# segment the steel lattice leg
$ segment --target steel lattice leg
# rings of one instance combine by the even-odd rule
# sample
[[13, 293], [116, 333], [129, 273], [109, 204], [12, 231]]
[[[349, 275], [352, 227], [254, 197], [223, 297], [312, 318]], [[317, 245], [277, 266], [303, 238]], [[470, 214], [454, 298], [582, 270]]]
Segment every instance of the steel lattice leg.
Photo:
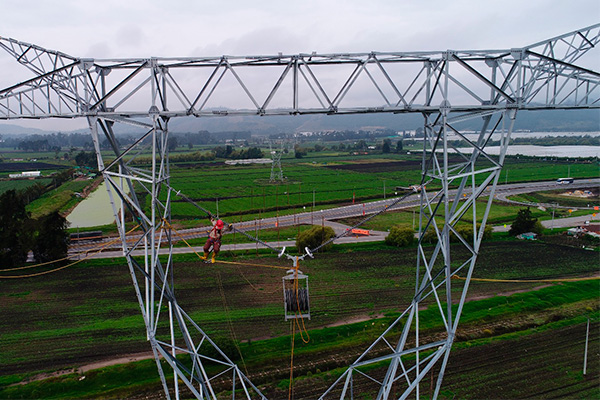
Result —
[[[481, 114], [453, 117], [447, 112], [426, 116], [423, 159], [423, 169], [415, 295], [410, 305], [328, 390], [321, 398], [352, 399], [351, 383], [355, 388], [361, 385], [378, 399], [398, 398], [403, 399], [412, 394], [419, 398], [421, 389], [420, 384], [430, 373], [438, 376], [433, 398], [438, 396], [451, 349], [454, 341], [470, 281], [485, 232], [485, 227], [513, 127], [515, 112], [510, 110], [483, 116], [483, 124], [475, 140], [470, 138], [457, 128], [461, 122], [481, 118]], [[442, 339], [435, 340], [420, 333], [420, 308], [426, 306], [436, 310], [435, 319], [444, 333]], [[499, 137], [499, 156], [491, 156], [487, 151], [493, 135]], [[453, 140], [462, 139], [468, 142], [470, 152], [455, 148]], [[368, 373], [370, 365], [388, 364], [384, 376], [377, 375], [381, 368]], [[456, 225], [467, 212], [473, 220], [468, 228]], [[467, 275], [461, 287], [451, 276], [459, 273]], [[477, 202], [477, 198], [488, 197], [484, 202]]]
[[[102, 173], [108, 190], [123, 248], [146, 327], [148, 338], [154, 353], [161, 381], [167, 398], [173, 395], [178, 399], [181, 391], [201, 399], [215, 399], [219, 390], [232, 390], [242, 398], [264, 398], [260, 392], [237, 367], [178, 305], [174, 292], [172, 246], [170, 224], [170, 211], [171, 191], [167, 190], [169, 186], [168, 137], [167, 121], [154, 116], [149, 122], [122, 120], [117, 121], [100, 118], [90, 118], [89, 122], [96, 151], [99, 169]], [[124, 122], [147, 130], [138, 141], [122, 149], [114, 135], [113, 124]], [[141, 233], [128, 233], [125, 223], [123, 205], [127, 210]], [[103, 134], [112, 150], [110, 161], [104, 161], [100, 139]], [[212, 378], [219, 374], [219, 380], [227, 382], [217, 389], [213, 387]], [[150, 199], [144, 204], [137, 198], [136, 190]], [[173, 370], [173, 381], [166, 378]], [[137, 258], [142, 255], [143, 263]]]

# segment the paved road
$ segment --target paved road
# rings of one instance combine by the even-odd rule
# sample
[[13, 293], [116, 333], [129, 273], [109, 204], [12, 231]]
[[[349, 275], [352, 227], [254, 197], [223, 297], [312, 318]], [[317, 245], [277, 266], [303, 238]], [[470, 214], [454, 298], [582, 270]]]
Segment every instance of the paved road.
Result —
[[[420, 203], [420, 194], [412, 193], [403, 198], [397, 197], [366, 203], [358, 203], [346, 206], [311, 212], [305, 212], [287, 216], [266, 218], [258, 220], [236, 223], [232, 224], [238, 232], [246, 232], [251, 235], [254, 231], [272, 228], [294, 226], [300, 224], [311, 224], [332, 226], [338, 235], [350, 227], [334, 222], [334, 220], [342, 218], [368, 216], [379, 212], [417, 207]], [[555, 181], [536, 182], [502, 185], [498, 185], [495, 196], [498, 200], [509, 201], [507, 197], [516, 194], [565, 188], [569, 190], [593, 186], [600, 186], [600, 179], [578, 179], [573, 184], [565, 185], [557, 185]], [[206, 237], [206, 232], [210, 229], [209, 225], [196, 228], [178, 230], [178, 234], [187, 240], [193, 238]], [[96, 248], [114, 238], [107, 238], [102, 242], [81, 246], [73, 247], [71, 251], [83, 251]], [[357, 241], [382, 240], [387, 232], [373, 232], [373, 236], [355, 239]], [[591, 215], [587, 217], [582, 217], [581, 221], [568, 226], [574, 226], [591, 219]], [[282, 246], [272, 246], [277, 247], [294, 245], [290, 242], [280, 242]], [[138, 240], [139, 235], [130, 235], [130, 241]], [[450, 196], [454, 196], [457, 190], [450, 190]], [[257, 244], [251, 243], [248, 248], [256, 248]], [[238, 244], [236, 249], [242, 249], [243, 244]], [[494, 230], [503, 230], [508, 228], [498, 227]], [[338, 240], [345, 239], [349, 240], [352, 238], [342, 238]], [[489, 189], [484, 194], [489, 194]]]

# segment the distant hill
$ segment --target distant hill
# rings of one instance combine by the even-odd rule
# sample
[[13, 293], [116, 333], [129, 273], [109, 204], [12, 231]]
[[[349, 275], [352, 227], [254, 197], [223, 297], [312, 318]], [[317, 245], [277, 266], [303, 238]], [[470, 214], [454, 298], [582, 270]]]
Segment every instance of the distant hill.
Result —
[[[23, 127], [14, 124], [10, 124], [0, 123], [0, 135], [23, 134], [44, 134], [55, 133], [52, 131], [47, 131], [42, 129]], [[42, 124], [39, 125], [42, 126]]]
[[[416, 129], [423, 126], [423, 117], [418, 114], [395, 114], [384, 113], [380, 114], [332, 115], [304, 115], [284, 117], [260, 117], [256, 116], [234, 117], [182, 118], [171, 121], [170, 126], [172, 131], [183, 132], [195, 132], [201, 130], [206, 130], [210, 132], [229, 131], [250, 131], [254, 134], [265, 134], [331, 130], [356, 130], [377, 127], [392, 129], [398, 131]], [[522, 111], [518, 113], [514, 128], [535, 131], [567, 131], [586, 132], [600, 130], [600, 110], [546, 110], [542, 111]], [[480, 120], [479, 119], [460, 125], [461, 129], [478, 129]]]
[[[249, 131], [253, 134], [260, 135], [309, 131], [338, 130], [355, 130], [381, 127], [398, 131], [416, 129], [423, 126], [423, 117], [418, 114], [395, 114], [383, 113], [381, 114], [324, 115], [318, 114], [310, 115], [261, 117], [257, 116], [241, 116], [223, 117], [219, 116], [202, 118], [187, 117], [172, 119], [169, 125], [172, 132], [185, 133], [189, 132], [193, 133], [204, 130], [211, 132], [238, 131]], [[546, 110], [542, 111], [519, 111], [514, 129], [537, 131], [584, 132], [600, 131], [600, 110]], [[1, 123], [0, 128], [0, 134], [47, 134], [57, 132], [31, 128], [26, 128], [11, 124]], [[480, 120], [475, 120], [464, 123], [460, 128], [469, 130], [478, 129]], [[117, 133], [134, 133], [130, 126], [117, 126]]]

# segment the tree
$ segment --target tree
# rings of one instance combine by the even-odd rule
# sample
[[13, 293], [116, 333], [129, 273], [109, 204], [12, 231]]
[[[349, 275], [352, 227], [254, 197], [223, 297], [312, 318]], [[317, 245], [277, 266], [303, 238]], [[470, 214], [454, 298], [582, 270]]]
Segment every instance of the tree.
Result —
[[75, 157], [75, 161], [78, 166], [84, 167], [88, 167], [92, 169], [98, 168], [97, 167], [97, 161], [96, 154], [93, 152], [87, 153], [83, 151], [80, 151]]
[[357, 150], [366, 150], [368, 147], [367, 142], [366, 144], [365, 140], [360, 139], [355, 145], [354, 148]]
[[384, 139], [382, 147], [382, 153], [390, 153], [391, 151], [391, 140], [389, 139]]
[[300, 159], [307, 154], [305, 150], [304, 150], [297, 144], [294, 146], [295, 158]]
[[39, 262], [46, 262], [61, 259], [67, 256], [69, 236], [66, 230], [68, 225], [67, 220], [56, 211], [37, 219], [38, 230], [33, 241], [33, 252], [35, 260]]
[[531, 232], [541, 234], [543, 230], [543, 227], [536, 217], [535, 219], [532, 215], [529, 207], [519, 210], [516, 218], [512, 224], [509, 231], [509, 235], [514, 236], [518, 235], [522, 233]]
[[167, 140], [167, 147], [169, 151], [173, 151], [177, 148], [178, 144], [178, 141], [176, 137], [174, 136], [170, 136]]
[[[302, 232], [297, 236], [296, 245], [299, 252], [303, 253], [305, 248], [314, 249], [335, 236], [334, 230], [330, 227], [315, 226], [303, 232]], [[320, 251], [324, 251], [328, 249], [332, 246], [332, 242], [320, 249]]]
[[396, 145], [396, 152], [401, 152], [403, 149], [403, 142], [401, 138], [400, 141], [399, 139]]
[[385, 244], [393, 246], [402, 247], [407, 246], [413, 243], [415, 239], [414, 234], [414, 230], [410, 228], [399, 226], [401, 225], [396, 225], [391, 228], [389, 233], [385, 240]]
[[18, 194], [15, 190], [10, 190], [0, 195], [0, 267], [5, 268], [20, 265], [26, 262], [29, 249], [31, 234], [29, 228], [29, 216], [25, 209], [25, 203], [23, 197]]

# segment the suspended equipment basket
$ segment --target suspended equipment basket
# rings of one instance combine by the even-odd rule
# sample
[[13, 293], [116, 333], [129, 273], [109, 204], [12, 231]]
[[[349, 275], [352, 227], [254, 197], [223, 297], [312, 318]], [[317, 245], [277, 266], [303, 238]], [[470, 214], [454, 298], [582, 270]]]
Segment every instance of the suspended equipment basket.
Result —
[[310, 310], [308, 284], [308, 276], [299, 271], [293, 269], [287, 270], [287, 275], [283, 277], [283, 288], [284, 302], [285, 320], [300, 318], [306, 318], [310, 319]]

